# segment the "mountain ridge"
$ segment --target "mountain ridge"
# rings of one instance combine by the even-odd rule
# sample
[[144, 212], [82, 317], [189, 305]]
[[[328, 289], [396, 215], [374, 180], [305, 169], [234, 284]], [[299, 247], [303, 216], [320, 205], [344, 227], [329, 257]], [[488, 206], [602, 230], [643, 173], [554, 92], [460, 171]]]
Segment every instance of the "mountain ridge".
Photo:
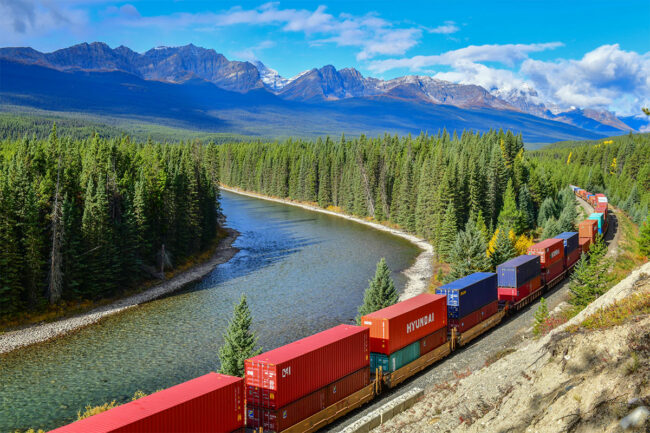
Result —
[[80, 43], [48, 53], [42, 53], [30, 47], [16, 47], [0, 48], [0, 57], [48, 67], [63, 71], [121, 71], [133, 74], [143, 79], [175, 83], [181, 83], [194, 79], [207, 81], [225, 90], [243, 93], [262, 88], [286, 100], [318, 104], [323, 102], [352, 98], [369, 98], [381, 95], [401, 100], [467, 108], [490, 108], [498, 110], [519, 111], [543, 118], [558, 121], [599, 133], [620, 133], [635, 129], [610, 112], [588, 109], [575, 109], [560, 111], [555, 107], [548, 107], [542, 103], [535, 89], [527, 88], [505, 91], [498, 89], [488, 90], [475, 84], [459, 84], [441, 80], [428, 76], [409, 75], [387, 80], [364, 76], [353, 67], [338, 70], [332, 65], [309, 69], [291, 78], [286, 78], [259, 61], [244, 61], [230, 60], [213, 49], [202, 48], [192, 44], [176, 47], [155, 47], [143, 53], [138, 53], [123, 45], [113, 49], [103, 42]]

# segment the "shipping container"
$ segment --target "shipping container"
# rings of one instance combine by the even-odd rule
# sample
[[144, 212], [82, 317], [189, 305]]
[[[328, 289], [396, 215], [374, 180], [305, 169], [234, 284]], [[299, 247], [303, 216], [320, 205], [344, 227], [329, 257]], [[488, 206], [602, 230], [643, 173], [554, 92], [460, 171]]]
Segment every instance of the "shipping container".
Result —
[[205, 375], [130, 402], [54, 430], [57, 433], [123, 433], [146, 432], [169, 433], [206, 432], [230, 433], [245, 426], [244, 379], [215, 373], [210, 373]]
[[393, 372], [415, 360], [420, 357], [420, 342], [417, 341], [389, 355], [381, 353], [371, 353], [370, 369], [373, 371], [381, 366], [383, 372]]
[[265, 430], [278, 431], [284, 430], [345, 398], [370, 384], [370, 368], [366, 367], [333, 383], [278, 409], [273, 409], [250, 405], [246, 407], [247, 427], [256, 429], [261, 427]]
[[547, 268], [558, 262], [563, 264], [564, 260], [564, 244], [563, 240], [550, 238], [533, 245], [528, 248], [528, 254], [533, 255], [540, 255], [541, 269]]
[[581, 248], [579, 246], [578, 248], [571, 252], [567, 255], [565, 257], [565, 261], [564, 265], [566, 269], [570, 268], [573, 265], [580, 259], [582, 252]]
[[445, 296], [427, 293], [411, 298], [362, 317], [361, 322], [362, 326], [370, 328], [370, 352], [381, 353], [388, 355], [438, 330], [447, 326], [447, 301]]
[[449, 318], [455, 318], [464, 317], [473, 312], [488, 304], [498, 300], [497, 283], [497, 275], [494, 273], [478, 272], [444, 285], [436, 289], [436, 294], [447, 296], [447, 313]]
[[597, 221], [598, 227], [598, 232], [599, 234], [603, 234], [604, 224], [604, 215], [601, 213], [592, 213], [589, 217], [588, 219]]
[[532, 279], [522, 285], [518, 288], [504, 287], [498, 287], [498, 293], [499, 301], [517, 302], [529, 295], [531, 293], [533, 293], [541, 287], [541, 274]]
[[565, 256], [570, 253], [579, 248], [579, 232], [564, 232], [554, 237], [556, 239], [562, 239], [564, 243], [564, 252]]
[[419, 340], [420, 346], [420, 356], [422, 356], [436, 348], [447, 342], [447, 326]]
[[555, 279], [559, 275], [564, 271], [565, 267], [563, 258], [562, 260], [551, 265], [547, 268], [542, 268], [542, 283], [547, 284]]
[[251, 358], [245, 361], [247, 396], [249, 387], [259, 387], [258, 397], [249, 404], [271, 408], [280, 408], [345, 376], [369, 365], [370, 357], [368, 328], [349, 325], [340, 325]]
[[579, 237], [583, 239], [587, 238], [593, 243], [598, 233], [598, 222], [594, 220], [588, 219], [580, 222], [579, 225]]
[[598, 203], [607, 203], [608, 201], [607, 196], [606, 198], [605, 194], [599, 193], [600, 194], [595, 194], [597, 204]]
[[498, 300], [496, 300], [463, 317], [458, 319], [454, 319], [450, 318], [448, 327], [450, 331], [455, 328], [458, 333], [465, 332], [498, 312]]
[[597, 203], [594, 209], [595, 213], [603, 213], [605, 221], [608, 217], [608, 207], [606, 203]]
[[539, 276], [541, 267], [539, 255], [521, 255], [497, 266], [498, 287], [507, 287], [516, 288], [520, 287], [533, 278]]
[[579, 242], [580, 246], [581, 249], [584, 254], [587, 254], [589, 250], [591, 243], [591, 239], [587, 238], [580, 238]]

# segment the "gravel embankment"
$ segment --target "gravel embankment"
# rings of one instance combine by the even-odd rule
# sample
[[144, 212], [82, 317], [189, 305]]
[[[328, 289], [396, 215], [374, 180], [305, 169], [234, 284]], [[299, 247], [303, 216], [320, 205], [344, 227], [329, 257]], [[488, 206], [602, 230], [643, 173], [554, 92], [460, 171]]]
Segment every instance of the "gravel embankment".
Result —
[[323, 213], [352, 221], [404, 238], [415, 245], [422, 250], [416, 259], [414, 264], [403, 272], [407, 278], [407, 282], [404, 290], [400, 297], [401, 301], [423, 293], [427, 288], [433, 273], [433, 246], [425, 240], [400, 230], [385, 226], [381, 224], [352, 216], [327, 210], [316, 206], [284, 199], [270, 197], [239, 189], [221, 185], [221, 189], [234, 193], [242, 195], [298, 207], [311, 211]]
[[239, 250], [231, 245], [240, 233], [228, 228], [228, 235], [222, 240], [210, 259], [143, 292], [128, 297], [79, 315], [49, 323], [40, 324], [9, 332], [0, 335], [0, 354], [6, 353], [19, 348], [48, 340], [97, 322], [107, 316], [115, 314], [143, 303], [151, 301], [169, 294], [182, 288], [188, 284], [199, 280], [211, 272], [215, 266], [226, 262], [232, 258]]

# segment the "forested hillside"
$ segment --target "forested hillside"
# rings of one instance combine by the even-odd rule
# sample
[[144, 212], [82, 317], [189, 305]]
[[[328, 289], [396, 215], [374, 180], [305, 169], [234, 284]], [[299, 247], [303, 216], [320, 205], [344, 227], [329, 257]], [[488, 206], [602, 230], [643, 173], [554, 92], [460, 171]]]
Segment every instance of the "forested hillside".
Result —
[[335, 206], [350, 214], [392, 223], [432, 241], [441, 257], [445, 257], [450, 251], [459, 229], [463, 229], [472, 214], [481, 227], [486, 242], [501, 218], [504, 225], [520, 234], [536, 225], [538, 209], [546, 198], [556, 196], [558, 185], [543, 177], [524, 153], [522, 138], [509, 132], [492, 131], [485, 134], [465, 132], [460, 136], [443, 133], [433, 136], [423, 134], [417, 137], [388, 136], [347, 140], [288, 141], [283, 143], [254, 143], [225, 145], [220, 148], [221, 179], [225, 184], [269, 195], [317, 203], [322, 207]]
[[632, 134], [597, 141], [562, 143], [561, 146], [554, 146], [538, 151], [532, 152], [531, 156], [538, 161], [541, 169], [549, 173], [556, 185], [571, 183], [582, 187], [593, 193], [605, 193], [612, 204], [626, 211], [635, 222], [641, 224], [648, 216], [650, 201], [650, 134]]
[[218, 171], [215, 146], [192, 144], [164, 145], [150, 142], [138, 144], [126, 137], [107, 139], [94, 135], [82, 140], [58, 138], [54, 127], [48, 139], [0, 140], [0, 290], [0, 316], [7, 317], [17, 312], [33, 310], [58, 300], [93, 299], [119, 294], [161, 267], [161, 262], [170, 267], [192, 254], [205, 249], [215, 238], [217, 230]]

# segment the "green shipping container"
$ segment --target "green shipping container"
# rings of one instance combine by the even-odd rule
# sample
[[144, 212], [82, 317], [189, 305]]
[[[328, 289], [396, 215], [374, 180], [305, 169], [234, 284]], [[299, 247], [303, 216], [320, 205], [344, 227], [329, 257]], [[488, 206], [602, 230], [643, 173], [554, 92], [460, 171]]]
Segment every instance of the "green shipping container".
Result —
[[420, 342], [417, 341], [389, 355], [371, 352], [370, 357], [370, 367], [373, 372], [378, 368], [381, 367], [383, 372], [393, 372], [413, 361], [420, 357]]
[[603, 225], [604, 221], [604, 214], [602, 213], [592, 213], [589, 217], [588, 219], [593, 220], [597, 220], [598, 224], [599, 233], [602, 234]]

